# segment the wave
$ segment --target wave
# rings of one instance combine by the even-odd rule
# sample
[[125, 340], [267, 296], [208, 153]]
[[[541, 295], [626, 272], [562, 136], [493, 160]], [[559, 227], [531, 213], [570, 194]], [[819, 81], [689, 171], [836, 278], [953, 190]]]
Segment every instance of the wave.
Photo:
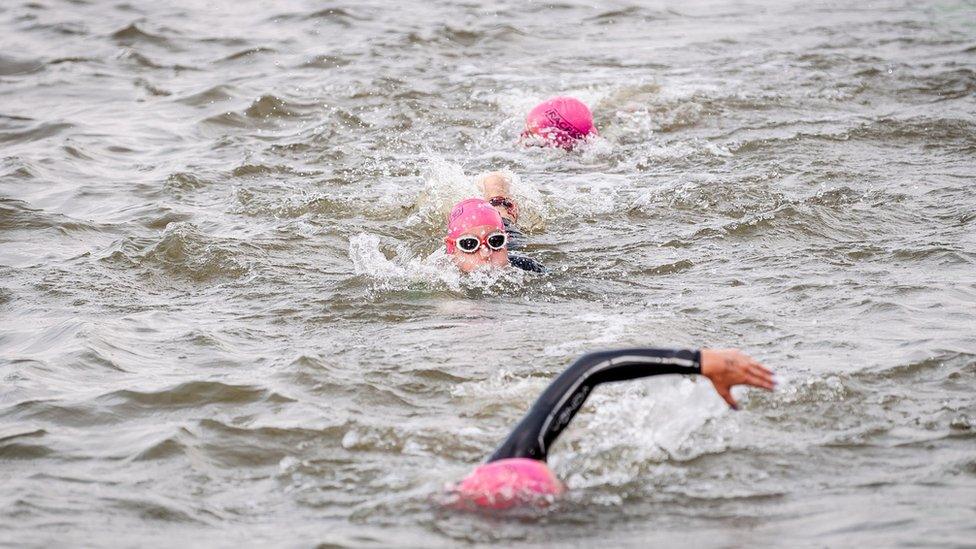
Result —
[[41, 140], [60, 135], [75, 127], [75, 125], [67, 122], [38, 122], [32, 125], [24, 124], [18, 124], [11, 129], [12, 124], [4, 124], [5, 128], [0, 128], [0, 143], [10, 143], [20, 145], [30, 142]]
[[245, 60], [250, 61], [254, 58], [263, 55], [279, 54], [278, 50], [268, 47], [250, 47], [233, 53], [220, 58], [217, 62], [219, 63], [232, 61]]
[[9, 76], [34, 73], [40, 70], [44, 67], [44, 63], [38, 60], [27, 60], [10, 57], [4, 55], [0, 55], [0, 76]]
[[32, 208], [28, 203], [22, 201], [0, 197], [0, 232], [7, 231], [39, 231], [53, 229], [64, 235], [81, 234], [89, 232], [98, 232], [107, 228], [73, 219], [63, 214], [50, 213], [45, 211]]
[[[286, 99], [272, 94], [264, 94], [251, 102], [249, 106], [241, 111], [226, 111], [206, 118], [202, 123], [239, 128], [252, 128], [310, 118], [321, 114], [319, 106], [312, 103], [304, 103]], [[208, 99], [207, 96], [223, 95], [225, 88], [218, 87], [204, 92], [196, 97], [187, 99], [199, 104], [201, 99], [207, 99], [202, 105], [208, 106], [215, 101], [222, 101], [226, 99]]]
[[127, 238], [117, 242], [101, 254], [100, 261], [128, 268], [156, 268], [172, 277], [200, 283], [240, 278], [249, 272], [249, 266], [240, 258], [244, 256], [243, 248], [249, 246], [236, 240], [214, 238], [203, 233], [193, 224], [186, 222], [168, 223], [160, 238]]
[[145, 44], [173, 48], [173, 45], [169, 38], [160, 34], [143, 30], [137, 22], [133, 22], [126, 26], [113, 32], [109, 37], [121, 45], [130, 46], [141, 44]]
[[52, 454], [56, 450], [46, 445], [32, 442], [32, 439], [42, 439], [47, 435], [47, 431], [40, 429], [33, 430], [0, 437], [0, 459], [8, 460], [19, 459], [30, 460], [43, 458]]
[[358, 204], [352, 200], [332, 194], [318, 191], [297, 190], [293, 193], [287, 192], [283, 193], [281, 189], [271, 189], [260, 186], [239, 187], [234, 194], [238, 204], [236, 211], [248, 216], [267, 217], [278, 219], [293, 219], [309, 216], [321, 217], [325, 219], [345, 218], [361, 212]]
[[115, 391], [99, 396], [97, 400], [110, 406], [119, 413], [128, 414], [145, 411], [191, 408], [197, 408], [214, 404], [241, 405], [259, 402], [273, 404], [293, 402], [293, 399], [261, 387], [250, 385], [236, 385], [211, 381], [190, 381], [159, 390], [141, 391], [129, 389]]

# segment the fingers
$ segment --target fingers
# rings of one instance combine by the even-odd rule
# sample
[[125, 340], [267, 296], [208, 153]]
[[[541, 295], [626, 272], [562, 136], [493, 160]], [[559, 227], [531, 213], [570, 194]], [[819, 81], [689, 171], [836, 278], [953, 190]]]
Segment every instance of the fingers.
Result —
[[767, 369], [756, 363], [751, 363], [746, 370], [746, 381], [751, 385], [764, 388], [768, 390], [773, 390], [775, 386], [775, 382], [773, 378], [773, 374]]
[[738, 374], [735, 384], [742, 383], [763, 388], [771, 391], [775, 386], [772, 372], [761, 364], [750, 357], [742, 355], [742, 361], [737, 364], [738, 368]]
[[745, 380], [745, 384], [761, 388], [772, 391], [775, 387], [773, 380], [769, 378], [753, 374], [748, 374]]
[[770, 376], [772, 376], [773, 372], [764, 366], [760, 363], [750, 358], [749, 364], [752, 369], [757, 370]]
[[736, 410], [740, 409], [739, 408], [738, 404], [732, 396], [730, 391], [730, 387], [726, 386], [715, 386], [715, 388], [718, 393], [729, 405], [732, 409]]

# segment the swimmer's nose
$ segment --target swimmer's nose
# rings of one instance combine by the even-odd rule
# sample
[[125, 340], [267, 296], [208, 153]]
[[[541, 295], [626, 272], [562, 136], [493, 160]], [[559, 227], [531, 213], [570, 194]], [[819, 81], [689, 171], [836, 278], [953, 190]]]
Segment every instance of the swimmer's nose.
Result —
[[482, 245], [479, 250], [479, 252], [482, 257], [487, 259], [490, 255], [492, 251], [487, 247], [489, 246]]

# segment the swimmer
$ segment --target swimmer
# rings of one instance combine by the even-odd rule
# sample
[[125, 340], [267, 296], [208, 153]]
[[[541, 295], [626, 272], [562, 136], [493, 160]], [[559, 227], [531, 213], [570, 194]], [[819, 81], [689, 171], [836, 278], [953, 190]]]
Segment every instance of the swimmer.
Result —
[[772, 372], [745, 354], [735, 349], [672, 350], [668, 349], [636, 348], [589, 353], [578, 359], [549, 385], [509, 436], [487, 460], [459, 483], [456, 489], [459, 505], [495, 509], [506, 509], [523, 503], [544, 502], [563, 493], [566, 488], [546, 465], [548, 451], [582, 406], [593, 389], [599, 384], [666, 374], [701, 375], [709, 379], [717, 392], [736, 411], [739, 406], [730, 393], [732, 386], [746, 385], [772, 390], [774, 383]]
[[478, 181], [485, 199], [474, 198], [461, 201], [453, 207], [449, 217], [448, 234], [444, 239], [447, 253], [462, 272], [468, 273], [481, 268], [513, 266], [530, 272], [545, 272], [545, 268], [538, 262], [525, 256], [509, 253], [524, 246], [524, 236], [516, 225], [520, 212], [511, 192], [509, 179], [503, 172], [491, 172]]
[[528, 145], [552, 146], [570, 150], [590, 135], [598, 135], [590, 110], [583, 102], [571, 97], [559, 96], [548, 99], [535, 107], [526, 116], [525, 129], [521, 135], [522, 142]]

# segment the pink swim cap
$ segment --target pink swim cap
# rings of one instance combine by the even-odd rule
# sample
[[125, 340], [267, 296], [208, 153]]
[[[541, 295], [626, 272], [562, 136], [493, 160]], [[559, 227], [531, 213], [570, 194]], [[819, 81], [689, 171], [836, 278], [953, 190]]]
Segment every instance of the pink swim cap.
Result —
[[510, 458], [492, 462], [479, 466], [458, 485], [457, 492], [462, 501], [472, 503], [480, 507], [500, 510], [507, 509], [522, 503], [538, 501], [541, 496], [557, 496], [563, 493], [564, 487], [544, 462], [526, 458]]
[[575, 98], [564, 96], [557, 96], [549, 99], [538, 105], [528, 113], [523, 137], [534, 135], [541, 137], [546, 144], [571, 149], [580, 140], [591, 134], [599, 135], [593, 123], [592, 114], [587, 106]]
[[497, 210], [486, 201], [478, 198], [471, 198], [460, 202], [453, 207], [448, 219], [448, 233], [446, 241], [447, 253], [452, 254], [455, 250], [454, 240], [473, 227], [488, 225], [504, 231], [505, 227], [501, 217]]

